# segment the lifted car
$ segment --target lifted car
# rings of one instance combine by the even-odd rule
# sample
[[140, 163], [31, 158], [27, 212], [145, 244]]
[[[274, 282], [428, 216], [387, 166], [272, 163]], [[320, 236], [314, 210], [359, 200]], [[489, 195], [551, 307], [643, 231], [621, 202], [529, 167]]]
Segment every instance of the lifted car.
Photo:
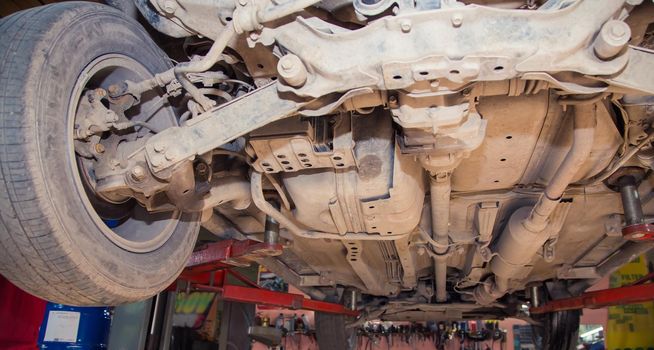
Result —
[[568, 349], [575, 343], [579, 312], [564, 311], [541, 316], [529, 315], [523, 306], [581, 293], [591, 284], [654, 246], [652, 189], [654, 96], [654, 3], [641, 0], [458, 1], [447, 0], [109, 0], [111, 6], [82, 2], [65, 2], [19, 12], [0, 20], [0, 273], [25, 290], [46, 299], [72, 305], [112, 305], [145, 299], [163, 290], [176, 279], [193, 251], [201, 226], [216, 236], [283, 244], [283, 251], [261, 256], [257, 261], [315, 299], [345, 302], [363, 311], [358, 321], [318, 313], [318, 336], [322, 348], [345, 349], [352, 326], [370, 320], [448, 320], [519, 317], [534, 323], [545, 348]]

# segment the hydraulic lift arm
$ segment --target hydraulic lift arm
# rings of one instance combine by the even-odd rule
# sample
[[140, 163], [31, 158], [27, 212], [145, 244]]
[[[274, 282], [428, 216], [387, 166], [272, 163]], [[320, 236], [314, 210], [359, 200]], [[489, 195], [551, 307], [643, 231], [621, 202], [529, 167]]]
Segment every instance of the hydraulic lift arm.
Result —
[[[193, 253], [180, 279], [189, 282], [189, 289], [207, 291], [218, 293], [223, 300], [273, 306], [291, 309], [300, 309], [320, 312], [340, 314], [355, 317], [359, 315], [359, 311], [349, 309], [340, 304], [308, 299], [300, 294], [277, 292], [261, 288], [256, 284], [232, 269], [235, 266], [246, 266], [258, 259], [275, 256], [281, 254], [282, 248], [281, 244], [260, 242], [249, 240], [226, 240], [208, 244]], [[226, 278], [229, 273], [250, 287], [229, 285]], [[218, 274], [221, 278], [215, 278]]]
[[627, 286], [583, 293], [579, 296], [555, 300], [549, 302], [541, 306], [530, 308], [531, 314], [539, 314], [551, 312], [587, 308], [595, 309], [609, 306], [633, 304], [654, 300], [654, 283], [643, 283], [654, 279], [654, 272]]

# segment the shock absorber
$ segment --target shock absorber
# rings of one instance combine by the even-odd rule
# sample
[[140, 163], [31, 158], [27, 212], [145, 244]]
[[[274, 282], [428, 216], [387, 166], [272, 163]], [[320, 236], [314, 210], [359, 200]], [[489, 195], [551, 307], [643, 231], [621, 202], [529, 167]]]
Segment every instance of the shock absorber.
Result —
[[607, 185], [611, 188], [620, 192], [624, 215], [624, 226], [622, 230], [623, 237], [628, 240], [637, 241], [654, 241], [654, 225], [645, 222], [641, 202], [638, 191], [638, 186], [643, 178], [643, 170], [636, 167], [622, 168], [607, 180]]
[[[264, 235], [264, 242], [271, 245], [279, 244], [279, 230], [280, 226], [278, 222], [272, 217], [268, 215], [266, 215]], [[271, 204], [275, 209], [279, 209], [279, 205], [277, 201], [272, 201]]]

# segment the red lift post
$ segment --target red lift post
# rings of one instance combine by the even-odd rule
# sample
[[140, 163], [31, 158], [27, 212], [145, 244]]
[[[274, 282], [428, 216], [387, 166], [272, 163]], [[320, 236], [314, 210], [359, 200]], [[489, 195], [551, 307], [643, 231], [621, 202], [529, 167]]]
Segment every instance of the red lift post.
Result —
[[[265, 243], [249, 240], [225, 240], [208, 244], [201, 249], [194, 252], [179, 279], [187, 281], [193, 290], [200, 290], [218, 293], [223, 300], [272, 306], [293, 309], [299, 309], [353, 316], [358, 316], [358, 311], [349, 309], [340, 304], [326, 302], [309, 299], [300, 294], [277, 292], [261, 288], [254, 282], [237, 272], [231, 269], [235, 266], [247, 266], [256, 259], [282, 254], [282, 245]], [[231, 285], [227, 283], [227, 275], [232, 275], [250, 287]]]

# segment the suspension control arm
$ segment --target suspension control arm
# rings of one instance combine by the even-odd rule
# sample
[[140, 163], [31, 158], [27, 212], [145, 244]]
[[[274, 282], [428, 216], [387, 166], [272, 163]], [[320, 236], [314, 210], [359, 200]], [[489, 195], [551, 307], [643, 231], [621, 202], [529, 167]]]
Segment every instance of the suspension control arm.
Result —
[[178, 163], [210, 151], [245, 134], [272, 122], [294, 115], [306, 102], [290, 96], [280, 96], [274, 82], [257, 90], [211, 110], [191, 120], [182, 126], [167, 129], [149, 139], [145, 146], [145, 154], [151, 171], [160, 178], [168, 178], [170, 172], [165, 172]]

